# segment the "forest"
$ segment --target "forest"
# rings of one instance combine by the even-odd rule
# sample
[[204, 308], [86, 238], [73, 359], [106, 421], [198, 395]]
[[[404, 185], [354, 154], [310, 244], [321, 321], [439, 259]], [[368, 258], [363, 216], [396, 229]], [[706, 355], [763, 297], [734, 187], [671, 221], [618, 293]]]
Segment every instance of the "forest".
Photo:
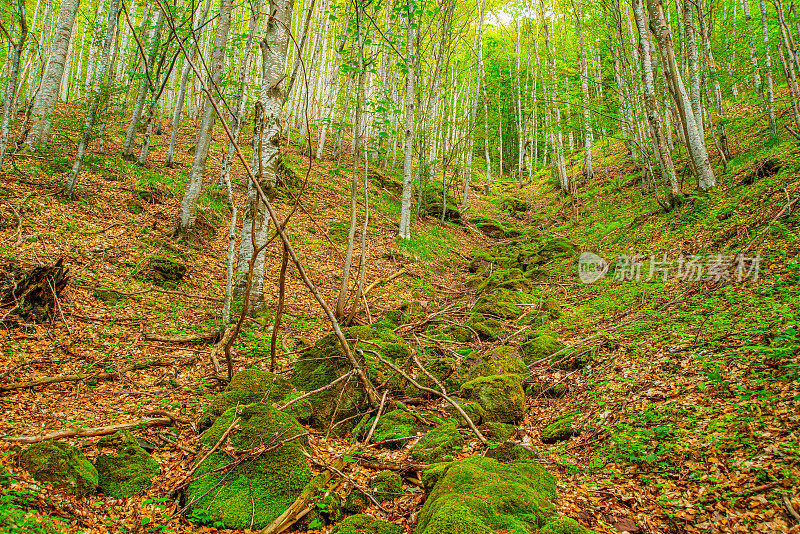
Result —
[[800, 16], [793, 0], [131, 0], [0, 0], [0, 534], [131, 534], [203, 532], [370, 534], [800, 533], [800, 126]]

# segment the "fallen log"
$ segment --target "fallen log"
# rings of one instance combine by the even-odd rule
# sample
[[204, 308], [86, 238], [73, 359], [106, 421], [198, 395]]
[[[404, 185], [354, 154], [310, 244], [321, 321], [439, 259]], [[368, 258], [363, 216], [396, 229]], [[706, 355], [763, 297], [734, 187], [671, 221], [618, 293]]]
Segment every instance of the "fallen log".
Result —
[[0, 308], [8, 310], [0, 317], [0, 322], [5, 322], [11, 316], [15, 316], [25, 321], [46, 322], [50, 320], [57, 308], [57, 302], [58, 296], [66, 286], [69, 280], [68, 269], [63, 266], [63, 258], [51, 266], [38, 266], [26, 271], [9, 273], [2, 282], [0, 289]]
[[5, 436], [0, 439], [10, 442], [29, 444], [58, 439], [91, 437], [113, 434], [120, 431], [149, 428], [155, 426], [168, 426], [176, 423], [171, 417], [159, 417], [157, 418], [149, 418], [134, 422], [94, 428], [73, 427], [64, 429], [46, 434], [35, 436]]
[[67, 374], [51, 376], [24, 382], [13, 383], [4, 385], [0, 383], [0, 392], [29, 388], [44, 385], [63, 382], [78, 381], [89, 379], [104, 380], [112, 380], [121, 374], [129, 371], [143, 369], [151, 366], [160, 365], [165, 365], [158, 362], [145, 362], [125, 367], [118, 372], [100, 372], [76, 374]]

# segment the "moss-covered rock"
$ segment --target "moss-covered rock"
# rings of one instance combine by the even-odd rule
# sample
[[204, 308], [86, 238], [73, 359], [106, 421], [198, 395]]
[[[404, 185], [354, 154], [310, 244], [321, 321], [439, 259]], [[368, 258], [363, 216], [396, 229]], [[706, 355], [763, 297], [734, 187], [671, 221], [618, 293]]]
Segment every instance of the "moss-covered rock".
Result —
[[503, 289], [524, 292], [530, 291], [534, 286], [531, 282], [519, 268], [505, 268], [495, 270], [485, 277], [475, 287], [476, 293], [481, 294], [488, 293], [499, 289]]
[[[407, 441], [402, 438], [412, 437], [417, 435], [427, 429], [413, 414], [406, 410], [402, 409], [396, 409], [383, 414], [379, 420], [372, 437], [372, 442], [376, 443], [389, 442], [385, 444], [392, 448], [400, 448], [406, 445]], [[375, 418], [373, 417], [366, 421], [365, 425], [360, 425], [358, 431], [359, 435], [365, 435], [373, 425]]]
[[[236, 373], [224, 391], [215, 397], [211, 403], [205, 410], [198, 423], [201, 429], [209, 428], [223, 412], [235, 406], [242, 406], [258, 402], [267, 402], [281, 405], [301, 395], [288, 380], [279, 375], [257, 369], [245, 369]], [[287, 410], [288, 414], [303, 422], [310, 420], [312, 408], [307, 398], [292, 404]]]
[[423, 436], [413, 447], [411, 453], [413, 459], [428, 463], [433, 463], [452, 460], [454, 456], [460, 453], [463, 447], [464, 442], [463, 438], [459, 432], [455, 422], [443, 424]]
[[167, 288], [174, 288], [183, 278], [187, 270], [186, 264], [178, 260], [166, 257], [153, 257], [147, 262], [145, 271], [143, 277], [148, 280], [159, 286]]
[[[238, 409], [232, 408], [223, 413], [201, 437], [201, 444], [208, 448], [216, 444], [238, 413], [239, 419], [238, 428], [229, 433], [229, 439], [235, 451], [216, 451], [200, 464], [194, 474], [194, 480], [186, 490], [185, 498], [190, 510], [201, 509], [208, 511], [213, 520], [222, 522], [227, 529], [250, 529], [252, 509], [254, 504], [253, 528], [261, 529], [288, 508], [306, 487], [311, 480], [310, 466], [302, 450], [308, 446], [305, 430], [292, 417], [267, 404], [255, 403]], [[249, 450], [264, 446], [264, 452], [238, 463], [231, 458], [240, 455], [247, 457]]]
[[549, 261], [550, 259], [568, 256], [575, 253], [578, 247], [568, 239], [563, 237], [554, 237], [544, 242], [538, 251], [539, 256], [542, 258], [542, 262]]
[[530, 210], [530, 204], [524, 200], [514, 197], [509, 196], [502, 199], [500, 203], [500, 209], [510, 213], [515, 216], [519, 216], [519, 214]]
[[523, 292], [515, 291], [511, 291], [501, 288], [491, 293], [485, 295], [478, 300], [473, 309], [474, 312], [497, 317], [509, 319], [521, 317], [525, 310], [520, 304], [531, 304], [535, 302], [535, 297]]
[[384, 470], [375, 475], [370, 482], [370, 486], [373, 490], [375, 499], [380, 503], [386, 500], [394, 499], [402, 494], [402, 479], [399, 474], [388, 470]]
[[79, 449], [67, 443], [58, 441], [45, 441], [31, 445], [19, 454], [19, 465], [27, 471], [38, 481], [52, 484], [58, 488], [64, 489], [78, 495], [84, 495], [94, 492], [98, 486], [98, 472]]
[[464, 384], [461, 388], [461, 396], [479, 403], [484, 412], [484, 420], [505, 423], [514, 423], [521, 420], [525, 412], [525, 397], [522, 387], [522, 381], [519, 374], [504, 374], [478, 378]]
[[419, 514], [415, 534], [527, 534], [544, 526], [549, 518], [555, 514], [555, 508], [548, 500], [556, 497], [555, 478], [535, 462], [522, 461], [511, 464], [502, 464], [493, 459], [476, 456], [472, 456], [443, 466], [434, 465], [438, 479]]
[[473, 313], [468, 320], [466, 324], [476, 332], [481, 340], [486, 341], [495, 341], [501, 337], [504, 331], [501, 323], [495, 319], [485, 317], [479, 313]]
[[482, 358], [480, 363], [472, 368], [470, 375], [471, 378], [476, 378], [480, 376], [488, 376], [500, 374], [514, 374], [527, 375], [530, 371], [519, 356], [516, 349], [510, 346], [498, 346], [486, 352]]
[[102, 438], [98, 443], [98, 447], [114, 447], [117, 451], [117, 455], [102, 454], [97, 457], [94, 465], [98, 472], [100, 489], [105, 495], [117, 498], [127, 498], [150, 486], [152, 479], [160, 474], [159, 464], [140, 446], [136, 439], [127, 432], [120, 432], [111, 436]]
[[546, 444], [552, 444], [569, 439], [574, 433], [572, 426], [573, 417], [571, 416], [557, 418], [554, 422], [542, 429], [540, 436], [541, 441]]
[[459, 325], [450, 325], [444, 329], [444, 332], [450, 336], [455, 340], [461, 343], [467, 343], [473, 341], [474, 336], [471, 331], [467, 328], [463, 326]]
[[333, 532], [336, 534], [403, 534], [403, 529], [399, 526], [389, 522], [377, 519], [367, 514], [358, 514], [347, 518], [339, 524]]
[[484, 434], [498, 441], [505, 441], [511, 438], [516, 431], [516, 426], [509, 424], [489, 421], [484, 424], [481, 429]]
[[485, 457], [493, 458], [500, 462], [506, 463], [521, 460], [536, 460], [538, 457], [535, 451], [521, 444], [510, 441], [506, 441], [495, 448], [488, 450]]
[[134, 198], [130, 198], [125, 200], [125, 209], [130, 213], [138, 215], [144, 210], [144, 205], [140, 199]]
[[448, 203], [446, 207], [440, 202], [432, 202], [425, 208], [425, 213], [430, 217], [441, 220], [443, 212], [445, 220], [455, 223], [462, 223], [461, 214], [456, 204], [452, 204]]
[[[482, 423], [484, 414], [483, 409], [477, 402], [464, 400], [458, 397], [451, 397], [452, 400], [456, 402], [473, 422], [474, 424], [479, 425]], [[445, 408], [449, 416], [456, 419], [460, 427], [465, 427], [469, 425], [466, 420], [449, 402]]]
[[500, 239], [506, 237], [506, 230], [503, 224], [497, 220], [486, 217], [474, 217], [469, 219], [469, 222], [473, 224], [484, 234], [491, 238]]
[[519, 347], [519, 351], [525, 363], [529, 365], [537, 361], [547, 358], [556, 353], [564, 349], [565, 345], [558, 341], [557, 334], [554, 332], [546, 330], [539, 330], [529, 333], [526, 337], [526, 341]]
[[353, 488], [347, 495], [344, 505], [342, 507], [342, 511], [349, 514], [360, 514], [372, 504], [366, 495], [358, 488]]
[[[296, 362], [291, 382], [298, 390], [309, 392], [328, 385], [351, 370], [347, 359], [335, 334], [331, 333], [318, 340], [312, 348], [302, 353]], [[367, 395], [358, 380], [343, 380], [334, 387], [321, 391], [309, 397], [312, 407], [311, 425], [319, 429], [327, 429], [334, 423], [348, 419], [364, 411], [368, 405]], [[350, 425], [340, 424], [335, 430], [346, 433], [356, 422]], [[361, 365], [365, 363], [363, 357], [354, 352], [354, 357], [361, 359]]]

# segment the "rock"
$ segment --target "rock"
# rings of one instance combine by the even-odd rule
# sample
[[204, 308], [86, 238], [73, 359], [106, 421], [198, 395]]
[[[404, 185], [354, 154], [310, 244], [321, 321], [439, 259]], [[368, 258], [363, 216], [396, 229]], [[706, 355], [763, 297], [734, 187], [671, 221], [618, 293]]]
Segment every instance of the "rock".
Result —
[[525, 363], [529, 365], [537, 361], [544, 359], [565, 348], [563, 344], [558, 341], [556, 333], [548, 330], [538, 330], [527, 334], [525, 342], [519, 347], [519, 351]]
[[530, 371], [519, 356], [516, 349], [510, 346], [498, 346], [485, 353], [482, 359], [482, 364], [473, 368], [470, 377], [475, 379], [479, 376], [488, 376], [500, 374], [514, 374], [527, 375]]
[[[212, 521], [221, 521], [226, 529], [262, 528], [288, 508], [297, 498], [311, 480], [310, 466], [303, 452], [308, 446], [305, 430], [294, 418], [266, 404], [255, 403], [238, 409], [240, 420], [228, 437], [233, 450], [218, 450], [200, 464], [194, 474], [194, 480], [185, 491], [185, 501], [191, 503], [188, 510], [201, 509], [208, 511]], [[231, 424], [237, 412], [235, 407], [224, 412], [201, 437], [202, 446], [213, 447]], [[233, 463], [233, 459], [256, 447], [264, 447], [264, 452], [237, 465]], [[253, 506], [255, 511], [250, 526]]]
[[501, 288], [489, 294], [485, 295], [478, 300], [473, 309], [473, 312], [508, 319], [515, 319], [521, 316], [525, 310], [520, 304], [532, 304], [536, 302], [536, 298], [529, 294], [517, 291], [511, 291]]
[[19, 454], [19, 465], [31, 474], [37, 481], [52, 484], [56, 487], [69, 491], [77, 495], [86, 495], [95, 491], [98, 486], [98, 472], [81, 451], [77, 448], [64, 442], [56, 441], [45, 441], [31, 445]]
[[441, 202], [431, 202], [426, 208], [425, 212], [430, 217], [441, 220], [443, 209], [445, 213], [445, 220], [456, 223], [461, 223], [461, 213], [454, 204], [448, 204], [445, 209]]
[[126, 199], [125, 204], [125, 210], [132, 214], [140, 214], [144, 209], [144, 205], [139, 199], [135, 198]]
[[477, 401], [484, 411], [484, 421], [507, 423], [515, 423], [522, 419], [525, 412], [525, 397], [522, 387], [522, 381], [520, 375], [514, 374], [505, 374], [478, 378], [464, 384], [461, 388], [461, 397]]
[[476, 293], [482, 294], [494, 291], [498, 289], [502, 289], [527, 292], [533, 288], [533, 285], [521, 269], [515, 268], [510, 268], [508, 269], [499, 269], [494, 271], [486, 277], [475, 286]]
[[[223, 412], [235, 406], [243, 406], [262, 401], [281, 405], [300, 395], [288, 380], [279, 375], [257, 369], [245, 369], [236, 373], [224, 391], [215, 397], [211, 404], [206, 408], [198, 423], [201, 429], [209, 428]], [[287, 409], [287, 413], [300, 421], [306, 422], [311, 419], [312, 404], [306, 399], [295, 403]]]
[[467, 328], [463, 326], [457, 325], [449, 325], [444, 329], [444, 333], [448, 334], [450, 336], [455, 340], [461, 343], [467, 343], [473, 341], [474, 336], [471, 331]]
[[[480, 533], [495, 534], [499, 532], [520, 533], [534, 532], [545, 525], [548, 519], [555, 515], [555, 507], [548, 501], [556, 497], [556, 479], [535, 462], [521, 461], [510, 464], [502, 464], [493, 459], [476, 456], [472, 456], [443, 466], [437, 464], [433, 466], [438, 479], [418, 516], [416, 534], [475, 534]], [[429, 478], [423, 471], [423, 480]]]
[[566, 440], [573, 436], [572, 421], [572, 416], [566, 416], [557, 419], [541, 431], [540, 436], [541, 441], [546, 444], [552, 444]]
[[347, 518], [339, 524], [333, 532], [336, 534], [403, 534], [403, 529], [399, 526], [389, 522], [377, 519], [367, 514], [358, 514]]
[[[331, 333], [318, 340], [312, 348], [302, 353], [296, 362], [291, 382], [298, 390], [309, 392], [328, 385], [345, 374], [351, 371], [349, 363], [335, 334]], [[327, 429], [334, 423], [348, 419], [366, 410], [368, 403], [367, 395], [358, 379], [340, 381], [335, 387], [324, 390], [309, 397], [312, 407], [311, 423], [314, 428]], [[334, 429], [338, 432], [346, 432], [352, 428], [356, 421], [349, 425], [343, 424]], [[354, 352], [354, 357], [360, 359], [362, 365], [365, 363], [363, 357]]]
[[501, 323], [495, 319], [485, 317], [479, 313], [473, 313], [468, 320], [466, 324], [476, 332], [481, 340], [486, 341], [496, 341], [504, 333], [503, 328]]
[[485, 423], [481, 429], [484, 434], [498, 441], [505, 441], [511, 438], [516, 431], [516, 426], [509, 424], [489, 421]]
[[592, 534], [593, 531], [581, 525], [571, 518], [564, 516], [560, 516], [548, 523], [541, 529], [540, 534]]
[[[451, 399], [459, 405], [473, 422], [476, 425], [480, 425], [483, 420], [483, 409], [477, 402], [467, 401], [458, 397], [451, 397]], [[447, 411], [448, 415], [456, 419], [460, 427], [465, 427], [469, 425], [463, 417], [450, 403], [446, 403], [445, 410]]]
[[402, 494], [402, 479], [399, 474], [389, 470], [385, 470], [378, 473], [370, 482], [370, 486], [373, 490], [375, 499], [380, 503], [386, 500], [394, 499]]
[[98, 441], [98, 447], [114, 447], [117, 451], [117, 455], [100, 454], [94, 464], [99, 476], [99, 485], [101, 490], [105, 495], [120, 499], [129, 497], [149, 487], [153, 478], [160, 474], [159, 464], [139, 445], [138, 441], [127, 432], [119, 432], [111, 436], [102, 438]]
[[421, 303], [417, 301], [405, 301], [395, 310], [388, 310], [383, 313], [383, 318], [391, 325], [397, 326], [413, 322], [423, 316], [425, 312]]
[[493, 458], [500, 462], [511, 462], [519, 460], [536, 460], [538, 457], [535, 451], [523, 445], [510, 441], [506, 441], [497, 447], [487, 451], [485, 456], [489, 458]]
[[[402, 440], [402, 438], [411, 437], [415, 436], [426, 429], [413, 414], [406, 410], [402, 409], [397, 409], [385, 413], [379, 420], [372, 437], [372, 443], [379, 443], [391, 440]], [[359, 427], [358, 431], [359, 435], [365, 436], [374, 422], [375, 418], [371, 417], [364, 425]], [[407, 441], [392, 441], [386, 444], [389, 448], [401, 448], [407, 444]]]
[[167, 288], [174, 288], [183, 278], [187, 269], [186, 263], [165, 257], [154, 257], [149, 260], [144, 277], [156, 285]]
[[344, 505], [342, 507], [342, 511], [349, 514], [360, 514], [369, 507], [372, 503], [362, 491], [357, 488], [353, 488], [347, 495]]
[[567, 256], [573, 254], [577, 251], [577, 246], [566, 238], [562, 237], [555, 237], [548, 240], [539, 248], [538, 253], [541, 259], [541, 264], [552, 259]]
[[456, 422], [451, 422], [442, 425], [424, 435], [413, 447], [411, 451], [411, 455], [413, 459], [428, 463], [433, 463], [452, 460], [454, 456], [460, 453], [463, 447], [464, 441], [460, 433], [459, 434]]
[[522, 325], [528, 325], [541, 326], [550, 321], [559, 318], [561, 314], [561, 307], [557, 300], [551, 296], [546, 298], [541, 304], [539, 309], [530, 310], [521, 317], [518, 322]]
[[499, 239], [506, 237], [507, 233], [505, 227], [499, 221], [486, 217], [474, 217], [469, 219], [469, 222], [473, 224], [483, 233], [489, 237]]
[[526, 212], [530, 210], [530, 204], [523, 200], [513, 197], [504, 197], [500, 203], [500, 209], [509, 212], [513, 215], [517, 217], [520, 212]]

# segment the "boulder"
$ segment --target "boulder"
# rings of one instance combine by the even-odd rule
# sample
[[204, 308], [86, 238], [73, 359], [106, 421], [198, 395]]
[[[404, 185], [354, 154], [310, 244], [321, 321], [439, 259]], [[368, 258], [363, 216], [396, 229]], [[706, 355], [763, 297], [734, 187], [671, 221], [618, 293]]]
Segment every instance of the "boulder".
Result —
[[[451, 397], [452, 400], [456, 402], [473, 422], [474, 424], [479, 425], [483, 422], [483, 409], [477, 402], [469, 401], [456, 397]], [[450, 417], [452, 417], [456, 419], [460, 427], [465, 427], [469, 425], [463, 417], [450, 403], [446, 403], [445, 409]]]
[[[352, 370], [335, 334], [331, 333], [318, 340], [312, 348], [302, 353], [296, 362], [291, 382], [298, 390], [309, 392], [328, 385]], [[336, 386], [319, 392], [309, 397], [312, 407], [311, 423], [314, 428], [327, 429], [337, 422], [352, 418], [368, 408], [368, 397], [358, 379], [340, 381]], [[343, 424], [336, 427], [336, 432], [345, 432], [351, 429], [355, 422], [350, 426]], [[361, 365], [365, 364], [364, 358], [354, 352], [354, 357], [359, 358]]]
[[451, 460], [462, 451], [464, 442], [463, 438], [459, 432], [455, 422], [452, 422], [443, 424], [427, 433], [414, 445], [411, 451], [411, 455], [413, 459], [427, 463], [433, 463]]
[[31, 445], [19, 454], [19, 465], [31, 474], [37, 481], [51, 484], [56, 487], [69, 491], [77, 495], [86, 495], [95, 491], [98, 486], [98, 472], [81, 451], [77, 448], [67, 443], [58, 441], [45, 441]]
[[[237, 406], [243, 406], [258, 402], [267, 402], [281, 405], [300, 395], [288, 380], [279, 375], [257, 369], [245, 369], [236, 373], [224, 391], [215, 397], [211, 403], [205, 410], [198, 423], [201, 429], [209, 428], [226, 410]], [[311, 417], [311, 403], [305, 399], [293, 404], [287, 409], [287, 413], [302, 422], [307, 422]]]
[[339, 524], [333, 532], [336, 534], [403, 534], [403, 529], [399, 526], [389, 522], [377, 519], [367, 514], [358, 514], [347, 518]]
[[521, 316], [525, 310], [520, 304], [535, 304], [536, 298], [529, 294], [517, 291], [511, 291], [501, 288], [489, 294], [486, 294], [479, 299], [473, 308], [473, 312], [508, 319], [515, 319]]
[[402, 479], [399, 474], [389, 470], [385, 470], [378, 473], [370, 482], [370, 488], [373, 490], [375, 499], [380, 503], [386, 500], [394, 499], [402, 494]]
[[[194, 474], [194, 480], [184, 493], [190, 511], [200, 509], [207, 511], [212, 521], [219, 521], [228, 529], [262, 528], [286, 510], [297, 498], [311, 480], [310, 465], [303, 452], [308, 446], [306, 431], [294, 418], [266, 404], [256, 403], [244, 407], [227, 409], [201, 437], [201, 444], [207, 448], [214, 447], [238, 414], [239, 422], [227, 436], [231, 446], [213, 453], [198, 466]], [[253, 449], [264, 449], [259, 454], [253, 455]]]
[[516, 426], [511, 424], [502, 423], [489, 421], [484, 424], [481, 429], [484, 434], [494, 439], [495, 440], [503, 442], [511, 438], [516, 431]]
[[541, 430], [540, 435], [541, 441], [546, 444], [552, 444], [569, 439], [574, 433], [572, 426], [573, 419], [571, 415], [567, 415], [556, 419], [555, 421]]
[[[401, 448], [408, 443], [402, 438], [413, 437], [426, 430], [426, 428], [412, 413], [404, 409], [396, 409], [386, 413], [379, 419], [372, 436], [372, 442], [376, 443], [389, 442], [385, 444], [391, 448]], [[357, 434], [365, 436], [374, 423], [375, 418], [373, 416], [357, 429]]]
[[504, 331], [502, 325], [498, 320], [486, 317], [482, 314], [478, 313], [473, 313], [465, 324], [473, 329], [478, 335], [481, 340], [486, 341], [495, 341], [503, 335]]
[[522, 380], [519, 374], [504, 374], [478, 378], [464, 384], [461, 388], [461, 396], [468, 399], [477, 401], [483, 410], [484, 416], [484, 421], [507, 423], [515, 423], [523, 418], [525, 411], [525, 397], [522, 387]]
[[479, 533], [496, 534], [502, 532], [518, 534], [527, 534], [543, 527], [555, 514], [555, 508], [549, 500], [556, 497], [556, 479], [537, 463], [526, 461], [503, 464], [493, 459], [477, 456], [473, 456], [444, 465], [436, 464], [430, 468], [436, 473], [434, 478], [423, 472], [423, 481], [436, 478], [435, 484], [418, 516], [416, 534], [475, 534]]
[[565, 348], [565, 345], [558, 341], [557, 334], [554, 332], [546, 330], [539, 330], [530, 332], [526, 336], [526, 341], [519, 347], [519, 351], [525, 363], [529, 365], [535, 362], [549, 357]]
[[128, 432], [119, 432], [113, 435], [101, 438], [98, 443], [99, 448], [114, 447], [118, 454], [102, 454], [97, 457], [94, 464], [99, 476], [99, 485], [101, 490], [105, 495], [120, 499], [129, 497], [149, 487], [153, 478], [160, 474], [159, 464], [141, 447], [136, 439]]
[[183, 278], [187, 270], [186, 264], [180, 261], [166, 257], [153, 257], [147, 263], [144, 278], [159, 286], [167, 288], [174, 288]]
[[509, 441], [505, 441], [505, 442], [494, 448], [487, 451], [486, 457], [493, 458], [500, 462], [512, 462], [520, 460], [536, 460], [538, 457], [535, 451], [521, 444]]

